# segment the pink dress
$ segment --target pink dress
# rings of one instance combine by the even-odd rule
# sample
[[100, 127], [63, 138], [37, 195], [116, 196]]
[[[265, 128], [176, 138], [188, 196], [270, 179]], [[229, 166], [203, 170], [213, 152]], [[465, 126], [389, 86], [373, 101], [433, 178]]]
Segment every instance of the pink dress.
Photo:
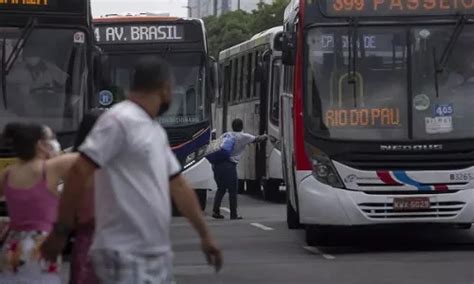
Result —
[[43, 259], [40, 252], [40, 247], [42, 243], [46, 238], [51, 230], [56, 218], [58, 203], [58, 197], [51, 192], [48, 188], [45, 169], [43, 164], [43, 172], [41, 180], [36, 184], [29, 188], [15, 188], [9, 185], [9, 172], [6, 173], [4, 184], [4, 189], [6, 202], [10, 219], [10, 230], [2, 247], [0, 257], [0, 283], [44, 283], [57, 284], [61, 283], [60, 274], [60, 259], [55, 262], [48, 262]]
[[71, 277], [71, 284], [96, 284], [98, 281], [95, 275], [89, 255], [89, 250], [93, 240], [94, 230], [95, 227], [94, 222], [94, 205], [93, 190], [89, 188], [86, 191], [79, 207], [78, 224], [76, 227], [76, 232], [74, 245], [73, 249]]

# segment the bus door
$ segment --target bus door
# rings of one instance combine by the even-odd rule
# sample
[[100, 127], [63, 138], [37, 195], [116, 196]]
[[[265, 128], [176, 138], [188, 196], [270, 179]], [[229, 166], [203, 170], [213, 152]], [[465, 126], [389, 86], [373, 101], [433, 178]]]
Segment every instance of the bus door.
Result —
[[[256, 116], [256, 120], [259, 123], [258, 128], [258, 134], [261, 135], [266, 134], [268, 127], [268, 90], [269, 80], [271, 77], [271, 70], [270, 66], [271, 62], [271, 52], [272, 51], [268, 50], [263, 52], [259, 61], [257, 72], [257, 78], [260, 82], [259, 86], [260, 88], [260, 94], [259, 103], [256, 109], [258, 108], [258, 112]], [[266, 143], [260, 143], [256, 145], [255, 165], [256, 165], [255, 171], [257, 181], [266, 176]]]
[[226, 132], [227, 132], [228, 118], [228, 106], [230, 94], [231, 74], [231, 65], [229, 61], [224, 63], [224, 83], [222, 95], [222, 134]]

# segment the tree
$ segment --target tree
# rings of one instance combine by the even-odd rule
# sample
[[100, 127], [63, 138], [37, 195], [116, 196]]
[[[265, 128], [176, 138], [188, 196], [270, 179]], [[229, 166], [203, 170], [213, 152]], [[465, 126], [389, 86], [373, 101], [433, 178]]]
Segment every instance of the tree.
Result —
[[249, 13], [240, 10], [227, 13], [219, 17], [212, 16], [203, 19], [207, 28], [209, 50], [211, 55], [217, 58], [219, 52], [232, 46], [247, 40], [256, 34], [273, 27], [282, 25], [285, 8], [288, 4], [290, 0], [274, 0], [273, 4], [259, 3], [257, 9]]

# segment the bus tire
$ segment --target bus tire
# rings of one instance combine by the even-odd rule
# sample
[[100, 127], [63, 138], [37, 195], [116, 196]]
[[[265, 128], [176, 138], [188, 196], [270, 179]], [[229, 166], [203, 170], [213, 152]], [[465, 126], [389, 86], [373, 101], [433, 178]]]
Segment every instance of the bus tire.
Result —
[[299, 217], [298, 214], [289, 201], [287, 201], [287, 224], [288, 228], [293, 230], [296, 229], [300, 229], [301, 227], [301, 225], [299, 221]]
[[328, 228], [324, 226], [313, 225], [309, 225], [305, 227], [306, 242], [308, 246], [324, 246], [329, 244], [330, 242], [329, 230]]
[[246, 183], [246, 193], [252, 195], [259, 194], [261, 190], [261, 186], [260, 181], [256, 180], [247, 180]]
[[271, 201], [276, 201], [278, 200], [279, 190], [281, 183], [281, 181], [276, 179], [269, 179], [267, 180], [263, 180], [263, 196], [264, 200]]
[[238, 193], [241, 194], [245, 194], [246, 190], [245, 192], [245, 180], [239, 179], [238, 182]]
[[207, 203], [207, 189], [196, 189], [195, 191], [198, 198], [199, 203], [202, 210], [205, 211]]

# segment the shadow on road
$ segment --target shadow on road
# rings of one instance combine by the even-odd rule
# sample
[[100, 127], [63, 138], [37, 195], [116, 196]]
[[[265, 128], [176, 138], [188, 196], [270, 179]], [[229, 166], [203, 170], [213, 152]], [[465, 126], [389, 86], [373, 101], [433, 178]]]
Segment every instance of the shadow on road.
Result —
[[425, 226], [415, 225], [395, 225], [391, 226], [381, 226], [333, 229], [326, 233], [329, 240], [328, 244], [319, 248], [330, 254], [352, 254], [359, 253], [378, 252], [382, 253], [391, 252], [456, 251], [474, 251], [474, 230], [465, 230], [448, 227]]

